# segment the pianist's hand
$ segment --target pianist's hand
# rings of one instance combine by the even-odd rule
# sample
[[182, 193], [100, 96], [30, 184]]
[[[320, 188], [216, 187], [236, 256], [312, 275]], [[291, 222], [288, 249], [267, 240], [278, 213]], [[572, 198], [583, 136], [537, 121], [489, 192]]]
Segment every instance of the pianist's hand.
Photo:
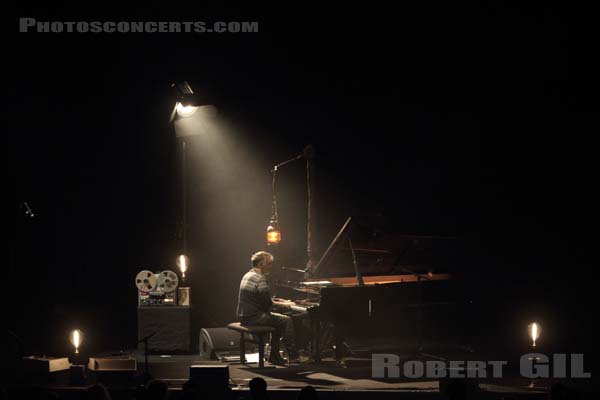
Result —
[[278, 305], [287, 306], [295, 304], [293, 301], [279, 298], [273, 297], [275, 298], [272, 298], [273, 303]]

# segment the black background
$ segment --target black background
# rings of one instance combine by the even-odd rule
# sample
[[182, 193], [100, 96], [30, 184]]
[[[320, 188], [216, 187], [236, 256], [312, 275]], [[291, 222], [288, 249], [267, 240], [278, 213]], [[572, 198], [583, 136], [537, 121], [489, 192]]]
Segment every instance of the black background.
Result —
[[[594, 137], [597, 130], [587, 12], [550, 4], [515, 4], [500, 1], [474, 4], [427, 4], [386, 9], [373, 6], [283, 6], [241, 9], [208, 3], [166, 9], [151, 5], [118, 13], [69, 7], [23, 8], [7, 24], [3, 99], [5, 149], [9, 178], [6, 192], [10, 244], [4, 264], [11, 312], [4, 321], [36, 353], [67, 353], [66, 332], [76, 326], [85, 331], [90, 352], [135, 347], [136, 292], [132, 279], [140, 269], [174, 269], [174, 258], [180, 251], [180, 164], [178, 143], [168, 119], [174, 102], [169, 86], [172, 81], [188, 80], [194, 89], [211, 97], [229, 126], [223, 148], [192, 139], [189, 181], [189, 241], [195, 325], [221, 326], [234, 320], [237, 288], [251, 253], [264, 247], [264, 232], [270, 212], [270, 167], [299, 153], [307, 143], [317, 148], [318, 247], [321, 252], [348, 215], [380, 215], [397, 225], [398, 232], [457, 236], [469, 254], [461, 271], [474, 280], [472, 287], [482, 323], [480, 335], [496, 339], [499, 346], [527, 346], [526, 324], [535, 319], [543, 325], [548, 350], [593, 351], [595, 303], [594, 253], [596, 221]], [[42, 20], [259, 21], [259, 33], [172, 33], [138, 34], [18, 33], [18, 16]], [[277, 253], [279, 267], [304, 265], [306, 199], [303, 164], [295, 163], [280, 172], [278, 186], [284, 241]], [[25, 216], [22, 201], [33, 207], [35, 218]]]

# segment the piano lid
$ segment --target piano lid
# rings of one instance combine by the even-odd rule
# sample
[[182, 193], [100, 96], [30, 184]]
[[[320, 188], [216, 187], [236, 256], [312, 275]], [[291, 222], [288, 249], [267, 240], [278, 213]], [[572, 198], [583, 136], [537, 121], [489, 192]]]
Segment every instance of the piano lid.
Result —
[[307, 270], [307, 278], [352, 277], [356, 275], [352, 253], [353, 248], [356, 259], [358, 269], [363, 277], [376, 276], [404, 275], [415, 273], [423, 274], [431, 272], [447, 272], [448, 268], [447, 261], [435, 254], [433, 249], [444, 248], [438, 244], [452, 238], [448, 237], [413, 235], [398, 234], [383, 221], [377, 218], [349, 217], [315, 266]]

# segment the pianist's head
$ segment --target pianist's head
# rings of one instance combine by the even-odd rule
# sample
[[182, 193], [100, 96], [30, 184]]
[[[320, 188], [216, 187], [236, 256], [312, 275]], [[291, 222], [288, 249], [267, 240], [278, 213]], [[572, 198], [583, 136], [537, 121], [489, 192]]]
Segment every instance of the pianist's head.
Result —
[[251, 259], [252, 267], [260, 269], [263, 274], [269, 274], [273, 263], [274, 259], [273, 255], [264, 251], [260, 251], [252, 255]]

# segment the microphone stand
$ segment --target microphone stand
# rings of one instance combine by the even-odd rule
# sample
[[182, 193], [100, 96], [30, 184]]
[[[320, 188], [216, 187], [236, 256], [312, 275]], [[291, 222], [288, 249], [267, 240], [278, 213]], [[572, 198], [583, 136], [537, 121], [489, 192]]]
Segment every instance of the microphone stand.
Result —
[[299, 154], [299, 155], [295, 157], [275, 165], [271, 171], [272, 173], [276, 173], [280, 167], [281, 167], [294, 161], [301, 159], [304, 155], [305, 154]]
[[159, 331], [156, 331], [152, 333], [139, 340], [138, 341], [137, 343], [143, 342], [144, 344], [144, 368], [143, 372], [140, 376], [139, 378], [141, 382], [147, 382], [153, 379], [153, 376], [149, 373], [148, 364], [148, 354], [149, 356], [148, 349], [148, 340], [155, 335]]
[[273, 205], [272, 215], [278, 222], [277, 207], [277, 201], [275, 188], [276, 172], [282, 167], [288, 164], [301, 159], [306, 159], [307, 194], [308, 194], [307, 205], [307, 246], [306, 250], [308, 259], [306, 269], [313, 268], [315, 263], [313, 251], [313, 226], [315, 222], [314, 201], [314, 187], [315, 161], [315, 148], [311, 145], [307, 145], [300, 154], [276, 165], [270, 170], [273, 176], [272, 183]]
[[355, 253], [350, 237], [348, 235], [348, 243], [351, 250], [351, 252], [353, 260], [353, 265], [355, 272], [359, 288], [360, 287], [364, 287], [364, 282], [361, 271], [359, 270], [358, 265], [357, 259]]

